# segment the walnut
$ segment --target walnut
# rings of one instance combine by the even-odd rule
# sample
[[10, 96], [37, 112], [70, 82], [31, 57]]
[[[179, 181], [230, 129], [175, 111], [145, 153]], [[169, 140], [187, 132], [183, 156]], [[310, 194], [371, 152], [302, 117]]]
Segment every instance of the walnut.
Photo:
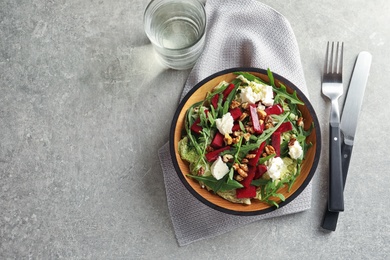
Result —
[[247, 141], [249, 141], [251, 136], [251, 134], [250, 133], [247, 133], [243, 134], [244, 139]]
[[274, 125], [272, 117], [268, 116], [266, 116], [264, 120], [265, 125], [265, 129], [268, 129], [273, 127]]
[[233, 136], [238, 137], [243, 135], [244, 134], [240, 131], [234, 131], [233, 134]]
[[260, 120], [264, 120], [266, 118], [267, 114], [264, 110], [258, 109], [257, 108], [257, 113]]
[[276, 153], [275, 148], [271, 145], [266, 145], [265, 148], [266, 153], [269, 155], [274, 154]]
[[247, 109], [249, 105], [248, 102], [245, 102], [241, 104], [241, 106], [243, 109]]
[[232, 100], [231, 104], [230, 105], [230, 109], [233, 109], [238, 107], [242, 104], [241, 103], [235, 100]]
[[234, 163], [232, 166], [234, 170], [238, 170], [240, 168], [238, 163]]
[[227, 132], [224, 136], [224, 141], [226, 145], [231, 145], [233, 143], [233, 139]]
[[256, 157], [256, 154], [248, 153], [246, 156], [247, 159], [251, 159]]
[[240, 161], [243, 163], [248, 163], [250, 161], [246, 158], [244, 158]]
[[246, 172], [248, 172], [249, 169], [248, 168], [247, 164], [240, 164], [240, 166], [239, 164], [240, 168]]
[[229, 154], [226, 154], [222, 156], [223, 163], [224, 162], [226, 163], [233, 159], [233, 155]]
[[214, 148], [210, 146], [207, 146], [206, 148], [206, 152], [210, 152], [214, 151]]
[[242, 164], [234, 163], [232, 167], [233, 167], [233, 169], [237, 172], [240, 177], [245, 178], [249, 175], [248, 174], [247, 171], [243, 170], [248, 168], [246, 164]]
[[274, 125], [271, 123], [266, 123], [265, 125], [265, 129], [269, 129], [273, 127]]
[[205, 172], [205, 169], [202, 167], [200, 167], [197, 173], [198, 176], [203, 176]]
[[247, 116], [248, 118], [248, 113], [244, 112], [243, 112], [239, 118], [238, 121], [243, 121]]
[[296, 140], [295, 138], [291, 138], [289, 141], [288, 146], [293, 146]]
[[245, 129], [248, 133], [253, 134], [255, 133], [253, 126], [246, 126]]
[[235, 179], [240, 182], [241, 181], [245, 178], [241, 177], [243, 176], [237, 175], [236, 174]]
[[246, 178], [248, 176], [247, 171], [246, 173], [243, 169], [239, 168], [237, 171], [237, 172], [241, 177]]
[[233, 138], [232, 139], [232, 143], [235, 144], [239, 143], [240, 139], [240, 136], [238, 136]]
[[302, 116], [301, 118], [300, 116], [297, 120], [297, 125], [301, 127], [304, 127], [304, 124]]

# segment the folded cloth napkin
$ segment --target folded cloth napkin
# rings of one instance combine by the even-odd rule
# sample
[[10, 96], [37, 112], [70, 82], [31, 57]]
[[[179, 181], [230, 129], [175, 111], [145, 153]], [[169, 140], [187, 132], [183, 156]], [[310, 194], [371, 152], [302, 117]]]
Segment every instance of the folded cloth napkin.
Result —
[[[274, 72], [285, 77], [301, 89], [307, 96], [307, 90], [302, 68], [298, 46], [290, 24], [282, 15], [273, 9], [255, 0], [208, 0], [206, 4], [207, 26], [206, 43], [204, 51], [189, 75], [182, 94], [182, 99], [188, 91], [200, 81], [210, 75], [221, 70], [234, 67], [246, 67], [269, 68]], [[213, 209], [200, 202], [187, 190], [178, 177], [171, 160], [168, 142], [159, 151], [159, 156], [163, 172], [168, 206], [177, 240], [180, 246], [186, 245], [196, 241], [225, 233], [246, 224], [259, 220], [303, 211], [311, 207], [311, 184], [294, 200], [285, 206], [269, 213], [257, 216], [239, 216], [227, 214]]]

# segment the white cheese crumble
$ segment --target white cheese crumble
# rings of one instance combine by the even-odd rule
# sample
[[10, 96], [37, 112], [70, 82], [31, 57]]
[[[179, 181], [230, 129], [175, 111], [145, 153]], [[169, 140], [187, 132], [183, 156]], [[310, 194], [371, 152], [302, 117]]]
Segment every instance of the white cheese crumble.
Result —
[[219, 180], [223, 178], [229, 171], [229, 167], [223, 161], [221, 157], [219, 156], [215, 162], [211, 165], [211, 174], [213, 175], [215, 179]]
[[263, 85], [265, 88], [264, 92], [263, 90], [264, 96], [261, 100], [264, 105], [267, 106], [272, 106], [274, 103], [274, 98], [272, 86], [267, 85]]
[[254, 90], [249, 86], [246, 87], [242, 89], [241, 90], [240, 97], [242, 102], [248, 102], [249, 104], [253, 104], [257, 102], [258, 101], [260, 101], [261, 97], [260, 93], [256, 93], [252, 91]]
[[294, 145], [289, 146], [289, 154], [292, 159], [297, 159], [302, 156], [303, 152], [303, 150], [298, 141], [296, 141], [292, 144]]
[[234, 120], [230, 113], [230, 111], [221, 117], [215, 120], [217, 129], [218, 129], [221, 134], [223, 135], [232, 133], [232, 129], [234, 124]]
[[259, 101], [260, 101], [266, 106], [270, 106], [274, 104], [273, 95], [273, 91], [272, 86], [267, 85], [247, 80], [244, 76], [240, 75], [236, 78], [238, 78], [249, 85], [241, 89], [240, 98], [242, 102], [248, 102], [249, 104], [253, 104]]
[[286, 166], [283, 161], [282, 158], [278, 157], [274, 157], [268, 161], [267, 172], [270, 177], [273, 181], [277, 180], [281, 178], [282, 172], [286, 172]]

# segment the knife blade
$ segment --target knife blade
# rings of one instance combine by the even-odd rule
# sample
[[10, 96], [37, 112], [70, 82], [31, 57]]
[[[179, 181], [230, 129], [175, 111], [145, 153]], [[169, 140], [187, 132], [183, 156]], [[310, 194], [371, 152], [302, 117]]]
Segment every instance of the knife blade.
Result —
[[[342, 163], [343, 183], [344, 189], [346, 181], [353, 146], [360, 112], [363, 100], [365, 89], [367, 83], [372, 60], [372, 56], [369, 52], [363, 51], [358, 54], [348, 89], [348, 91], [342, 113], [340, 128], [343, 135], [343, 142], [341, 146]], [[337, 224], [339, 212], [331, 212], [326, 209], [322, 225], [323, 228], [328, 230], [335, 231]]]

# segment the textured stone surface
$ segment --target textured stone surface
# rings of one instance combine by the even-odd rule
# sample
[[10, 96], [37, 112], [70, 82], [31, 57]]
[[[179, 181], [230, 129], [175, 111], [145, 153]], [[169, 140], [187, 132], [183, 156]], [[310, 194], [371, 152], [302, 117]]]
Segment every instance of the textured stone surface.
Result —
[[[148, 1], [141, 0], [127, 1], [23, 0], [19, 1], [1, 0], [0, 5], [0, 259], [148, 259], [159, 257], [164, 259], [235, 258], [280, 258], [289, 256], [295, 259], [351, 259], [384, 259], [390, 257], [388, 242], [390, 238], [389, 181], [390, 153], [388, 147], [390, 117], [388, 112], [390, 39], [389, 22], [390, 2], [384, 0], [370, 1], [262, 1], [282, 13], [290, 22], [298, 40], [310, 96], [321, 122], [324, 144], [320, 165], [313, 180], [313, 209], [303, 213], [257, 222], [216, 238], [202, 241], [180, 248], [175, 239], [167, 207], [161, 169], [158, 162], [157, 151], [168, 139], [170, 123], [189, 71], [166, 70], [156, 63], [152, 49], [142, 29], [142, 15]], [[320, 94], [320, 79], [327, 40], [341, 40], [345, 42], [345, 82], [348, 82], [357, 53], [365, 49], [373, 54], [373, 62], [365, 96], [345, 193], [346, 211], [341, 215], [336, 233], [324, 232], [320, 227], [327, 191], [327, 126], [329, 103]]]

